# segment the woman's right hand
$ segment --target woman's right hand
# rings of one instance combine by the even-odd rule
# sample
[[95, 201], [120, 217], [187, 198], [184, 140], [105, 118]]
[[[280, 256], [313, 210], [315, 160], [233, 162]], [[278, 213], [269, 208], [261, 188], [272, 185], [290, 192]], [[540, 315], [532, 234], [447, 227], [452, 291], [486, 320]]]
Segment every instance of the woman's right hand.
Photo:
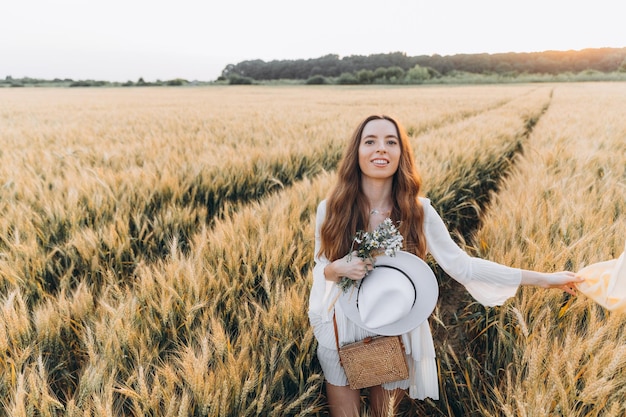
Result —
[[362, 280], [374, 267], [370, 259], [366, 259], [364, 260], [358, 256], [356, 251], [339, 259], [338, 259], [327, 265], [324, 271], [327, 279], [334, 281], [339, 281], [343, 276], [353, 280]]

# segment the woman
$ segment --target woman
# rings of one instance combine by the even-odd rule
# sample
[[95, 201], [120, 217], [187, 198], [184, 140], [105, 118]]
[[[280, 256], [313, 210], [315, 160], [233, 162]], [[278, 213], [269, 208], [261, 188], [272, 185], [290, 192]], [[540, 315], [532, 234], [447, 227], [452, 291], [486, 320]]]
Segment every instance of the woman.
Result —
[[[318, 344], [318, 357], [326, 379], [326, 389], [331, 415], [338, 417], [359, 416], [360, 392], [350, 388], [339, 361], [333, 324], [333, 315], [338, 323], [340, 345], [360, 340], [373, 334], [358, 327], [346, 317], [336, 301], [339, 289], [336, 283], [343, 277], [359, 281], [374, 267], [370, 261], [349, 255], [353, 237], [358, 230], [374, 230], [387, 216], [399, 224], [399, 229], [404, 239], [403, 249], [424, 259], [428, 252], [450, 276], [465, 286], [472, 296], [485, 306], [499, 305], [514, 295], [520, 285], [534, 285], [546, 288], [560, 288], [574, 295], [574, 284], [582, 280], [570, 272], [543, 273], [513, 268], [469, 256], [455, 244], [440, 217], [427, 199], [419, 196], [421, 181], [415, 165], [413, 153], [404, 129], [392, 118], [387, 116], [369, 116], [357, 127], [340, 163], [337, 183], [327, 199], [318, 204], [315, 237], [315, 263], [309, 306], [309, 316]], [[434, 349], [429, 326], [427, 322], [402, 337], [410, 350], [414, 364], [408, 380], [384, 384], [369, 389], [370, 405], [373, 415], [388, 415], [386, 409], [392, 396], [400, 398], [408, 387], [411, 398], [423, 399], [427, 397], [438, 399], [438, 385]]]

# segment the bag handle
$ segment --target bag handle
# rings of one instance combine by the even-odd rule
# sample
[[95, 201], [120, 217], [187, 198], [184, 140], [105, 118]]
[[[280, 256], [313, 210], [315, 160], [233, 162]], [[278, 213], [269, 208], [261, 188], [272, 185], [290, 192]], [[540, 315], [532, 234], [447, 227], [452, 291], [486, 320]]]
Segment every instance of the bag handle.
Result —
[[338, 352], [340, 349], [338, 337], [338, 329], [337, 325], [336, 316], [335, 312], [333, 312], [333, 318], [334, 332], [337, 350]]
[[343, 367], [343, 365], [341, 356], [341, 352], [338, 337], [338, 330], [335, 311], [334, 313], [333, 311], [333, 318], [334, 332], [337, 350], [339, 358], [339, 362], [342, 367]]
[[[337, 350], [338, 352], [340, 351], [340, 347], [338, 337], [338, 329], [335, 312], [333, 312], [333, 320], [334, 332]], [[399, 335], [393, 337], [397, 337], [400, 341], [400, 343], [403, 349], [404, 349], [404, 343], [401, 335], [400, 335]], [[372, 337], [370, 336], [362, 340], [365, 344], [369, 343], [372, 339]], [[341, 360], [340, 358], [340, 362], [341, 364]]]

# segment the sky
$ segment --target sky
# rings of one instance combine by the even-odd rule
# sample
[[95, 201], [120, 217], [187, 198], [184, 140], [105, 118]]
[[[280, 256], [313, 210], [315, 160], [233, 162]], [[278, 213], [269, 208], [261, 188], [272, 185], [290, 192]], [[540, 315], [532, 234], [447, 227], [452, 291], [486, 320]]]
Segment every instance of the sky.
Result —
[[87, 80], [123, 81], [183, 79], [205, 81], [216, 80], [227, 65], [257, 59], [268, 61], [318, 58], [328, 54], [343, 56], [403, 52], [410, 56], [567, 50], [608, 47], [626, 48], [626, 29], [619, 0], [515, 0], [319, 0], [306, 2], [293, 0], [9, 0], [0, 7], [0, 77]]

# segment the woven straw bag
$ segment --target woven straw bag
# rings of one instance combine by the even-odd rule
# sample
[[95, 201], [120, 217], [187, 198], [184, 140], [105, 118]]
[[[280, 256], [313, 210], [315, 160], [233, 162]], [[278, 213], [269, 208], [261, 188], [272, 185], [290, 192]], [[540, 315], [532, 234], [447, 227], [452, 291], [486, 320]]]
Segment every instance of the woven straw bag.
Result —
[[369, 337], [363, 340], [339, 347], [338, 334], [335, 316], [333, 317], [337, 346], [341, 363], [347, 376], [349, 384], [352, 389], [360, 389], [405, 379], [409, 376], [404, 347], [400, 336], [381, 336]]

